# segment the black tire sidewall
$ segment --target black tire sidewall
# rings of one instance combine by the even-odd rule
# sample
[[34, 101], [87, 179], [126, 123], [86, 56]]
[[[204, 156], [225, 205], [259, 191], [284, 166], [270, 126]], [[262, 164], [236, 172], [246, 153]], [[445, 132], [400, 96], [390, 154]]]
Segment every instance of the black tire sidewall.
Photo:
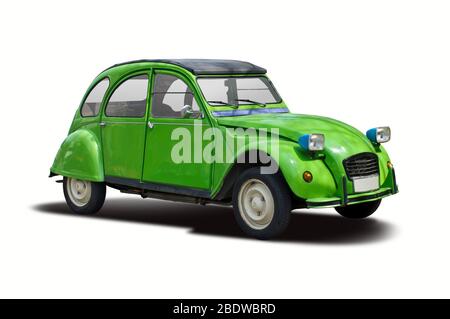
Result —
[[[273, 174], [261, 174], [261, 167], [255, 167], [247, 170], [237, 179], [233, 189], [233, 207], [235, 218], [239, 226], [246, 234], [259, 239], [268, 239], [277, 236], [285, 230], [289, 222], [292, 207], [290, 191], [280, 172]], [[275, 211], [272, 221], [266, 228], [258, 230], [250, 227], [242, 217], [239, 208], [238, 199], [239, 201], [239, 192], [243, 183], [250, 179], [257, 179], [264, 183], [270, 190], [274, 200]]]
[[69, 179], [65, 176], [63, 179], [63, 190], [65, 199], [67, 204], [72, 211], [78, 214], [93, 214], [99, 211], [103, 205], [105, 199], [106, 193], [106, 187], [104, 183], [98, 182], [91, 182], [91, 197], [89, 201], [86, 205], [82, 206], [78, 206], [73, 203], [68, 193], [67, 184]]
[[335, 209], [340, 215], [347, 218], [358, 219], [366, 218], [373, 214], [378, 208], [379, 207], [381, 203], [381, 199], [377, 200], [363, 203], [350, 205], [349, 206], [337, 207]]

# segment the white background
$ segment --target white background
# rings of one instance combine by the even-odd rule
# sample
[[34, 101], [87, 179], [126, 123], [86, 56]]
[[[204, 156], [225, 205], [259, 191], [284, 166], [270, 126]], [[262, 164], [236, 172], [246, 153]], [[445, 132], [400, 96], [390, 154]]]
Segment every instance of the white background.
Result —
[[[237, 298], [278, 297], [450, 297], [450, 228], [449, 189], [450, 23], [450, 7], [446, 1], [158, 1], [129, 2], [59, 1], [24, 1], [2, 2], [0, 10], [1, 125], [0, 297], [233, 297]], [[319, 114], [343, 120], [363, 131], [374, 126], [390, 125], [393, 139], [386, 146], [397, 171], [400, 193], [385, 200], [373, 218], [356, 222], [341, 218], [332, 210], [298, 211], [284, 237], [273, 241], [259, 241], [242, 237], [229, 209], [155, 201], [109, 191], [106, 204], [97, 218], [72, 216], [65, 206], [61, 185], [47, 178], [50, 166], [84, 92], [94, 77], [105, 68], [115, 63], [139, 58], [223, 58], [247, 60], [267, 68], [272, 81], [293, 112]]]

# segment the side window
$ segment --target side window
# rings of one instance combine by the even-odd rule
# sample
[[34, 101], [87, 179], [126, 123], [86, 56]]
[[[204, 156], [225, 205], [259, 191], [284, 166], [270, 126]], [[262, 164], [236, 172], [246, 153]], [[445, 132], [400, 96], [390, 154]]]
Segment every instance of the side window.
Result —
[[181, 109], [187, 105], [191, 106], [194, 113], [194, 117], [198, 116], [200, 113], [199, 107], [192, 92], [184, 81], [173, 75], [161, 74], [156, 74], [154, 83], [152, 107], [152, 117], [173, 118], [181, 118], [182, 114]]
[[148, 86], [148, 75], [140, 75], [129, 78], [121, 84], [116, 89], [110, 98], [106, 107], [105, 114], [110, 117], [141, 117], [145, 116]]
[[84, 117], [90, 117], [97, 116], [99, 112], [100, 106], [106, 91], [109, 85], [109, 79], [105, 78], [94, 86], [94, 87], [87, 96], [81, 109], [81, 115]]

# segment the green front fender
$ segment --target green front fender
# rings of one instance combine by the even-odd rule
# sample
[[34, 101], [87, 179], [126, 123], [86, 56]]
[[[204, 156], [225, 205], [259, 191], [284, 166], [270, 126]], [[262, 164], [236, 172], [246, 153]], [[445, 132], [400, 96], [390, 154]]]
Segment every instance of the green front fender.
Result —
[[[245, 144], [245, 148], [239, 150], [236, 155], [233, 163], [216, 163], [215, 178], [215, 186], [212, 192], [214, 196], [221, 190], [225, 177], [238, 162], [237, 159], [247, 152], [254, 151], [260, 151], [268, 154], [276, 162], [290, 189], [297, 197], [305, 199], [312, 198], [324, 198], [336, 196], [337, 188], [333, 175], [322, 159], [313, 159], [300, 150], [298, 144], [281, 138], [278, 142], [278, 154], [273, 153], [271, 149], [267, 150], [267, 142], [260, 140], [257, 142]], [[313, 174], [313, 179], [311, 183], [307, 183], [303, 178], [303, 174], [306, 170]]]
[[[279, 163], [279, 167], [285, 179], [291, 190], [297, 197], [305, 199], [309, 198], [326, 197], [336, 196], [337, 187], [334, 178], [327, 166], [321, 159], [313, 159], [302, 152], [297, 144], [290, 142], [281, 142], [280, 145]], [[313, 176], [312, 181], [308, 183], [303, 178], [303, 173], [308, 170]]]
[[104, 181], [104, 177], [103, 160], [100, 142], [94, 133], [87, 129], [80, 129], [68, 135], [62, 144], [57, 154], [51, 169], [52, 173], [64, 176], [91, 181], [98, 182]]
[[[279, 166], [285, 179], [292, 191], [297, 197], [305, 199], [309, 202], [317, 203], [313, 206], [319, 207], [318, 203], [323, 202], [329, 202], [335, 200], [339, 201], [346, 196], [350, 198], [355, 197], [354, 203], [356, 201], [356, 196], [362, 196], [380, 193], [378, 198], [385, 197], [388, 190], [388, 194], [394, 194], [398, 191], [395, 179], [395, 172], [386, 164], [390, 161], [388, 155], [384, 149], [380, 145], [377, 154], [379, 158], [379, 166], [380, 190], [363, 194], [356, 194], [353, 189], [353, 183], [346, 178], [346, 183], [347, 195], [344, 194], [343, 185], [337, 183], [342, 177], [346, 176], [343, 166], [338, 167], [334, 167], [334, 170], [327, 166], [327, 162], [318, 156], [316, 157], [301, 151], [297, 145], [287, 142], [282, 142], [280, 146]], [[307, 171], [311, 172], [313, 176], [312, 182], [308, 183], [303, 179], [303, 173]], [[322, 206], [329, 206], [328, 204]]]

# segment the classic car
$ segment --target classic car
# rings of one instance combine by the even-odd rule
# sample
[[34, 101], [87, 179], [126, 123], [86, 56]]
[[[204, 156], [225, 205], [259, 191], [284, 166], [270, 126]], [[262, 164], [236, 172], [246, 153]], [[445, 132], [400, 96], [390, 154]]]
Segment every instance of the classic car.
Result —
[[288, 225], [292, 210], [300, 208], [334, 207], [340, 215], [350, 218], [365, 218], [377, 210], [382, 199], [398, 192], [393, 164], [381, 143], [389, 142], [391, 134], [389, 127], [378, 127], [370, 129], [364, 134], [351, 126], [331, 118], [291, 113], [267, 76], [264, 68], [243, 61], [202, 59], [162, 59], [133, 61], [114, 65], [100, 73], [88, 88], [76, 112], [67, 136], [60, 147], [50, 171], [50, 176], [61, 175], [66, 202], [73, 212], [81, 214], [93, 214], [100, 210], [104, 202], [107, 186], [128, 193], [153, 198], [202, 204], [232, 205], [237, 223], [246, 234], [261, 239], [267, 239], [281, 234]]

